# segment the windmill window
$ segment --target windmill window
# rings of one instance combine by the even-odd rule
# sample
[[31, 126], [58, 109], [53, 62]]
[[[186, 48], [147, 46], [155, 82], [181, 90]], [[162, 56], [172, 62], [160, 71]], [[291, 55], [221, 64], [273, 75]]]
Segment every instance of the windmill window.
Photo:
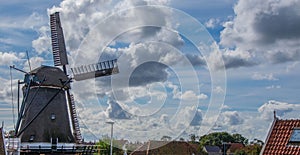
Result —
[[56, 118], [56, 116], [53, 112], [51, 115], [51, 120], [55, 120]]
[[30, 143], [31, 142], [34, 140], [35, 136], [36, 135], [31, 135], [29, 139]]

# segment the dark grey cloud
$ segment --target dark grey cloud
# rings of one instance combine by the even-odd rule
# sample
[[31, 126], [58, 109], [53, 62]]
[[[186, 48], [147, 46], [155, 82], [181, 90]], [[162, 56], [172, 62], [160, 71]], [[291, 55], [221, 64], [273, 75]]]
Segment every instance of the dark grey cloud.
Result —
[[187, 54], [185, 55], [186, 57], [190, 62], [193, 66], [202, 66], [206, 65], [206, 61], [205, 60], [201, 55], [191, 54]]
[[270, 61], [270, 62], [275, 64], [287, 62], [292, 61], [299, 61], [300, 59], [300, 47], [299, 49], [293, 52], [283, 51], [279, 51], [273, 52], [271, 53], [267, 56]]
[[223, 115], [223, 120], [226, 125], [238, 125], [243, 123], [244, 121], [240, 116], [237, 111], [225, 111], [224, 113], [223, 111], [222, 117]]
[[156, 62], [146, 62], [137, 67], [133, 72], [130, 77], [129, 82], [129, 86], [139, 86], [144, 85], [155, 82], [162, 82], [167, 80], [168, 74], [166, 71], [167, 66], [163, 64]]
[[159, 31], [161, 31], [162, 28], [161, 27], [149, 26], [142, 26], [144, 27], [139, 27], [132, 29], [128, 30], [128, 31], [118, 36], [115, 40], [118, 42], [126, 43], [137, 42], [143, 42], [148, 40], [156, 36]]
[[288, 6], [280, 8], [276, 13], [265, 13], [264, 14], [263, 9], [261, 14], [257, 14], [253, 26], [255, 31], [262, 37], [262, 41], [266, 43], [274, 43], [276, 40], [281, 39], [295, 39], [300, 38], [300, 16], [299, 12], [300, 5], [295, 5], [293, 6]]
[[225, 65], [226, 69], [234, 68], [245, 67], [249, 67], [257, 65], [258, 64], [250, 60], [244, 58], [238, 57], [227, 56], [223, 56], [223, 58]]

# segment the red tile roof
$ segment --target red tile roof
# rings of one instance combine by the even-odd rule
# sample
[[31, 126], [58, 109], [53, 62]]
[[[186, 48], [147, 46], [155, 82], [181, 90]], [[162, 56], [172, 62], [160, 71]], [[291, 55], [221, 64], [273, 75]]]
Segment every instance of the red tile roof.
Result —
[[300, 120], [280, 120], [276, 118], [275, 118], [271, 128], [268, 135], [264, 148], [262, 150], [261, 155], [299, 155], [300, 153], [300, 146], [298, 145], [294, 145], [289, 143], [290, 138], [294, 128], [299, 127], [300, 127]]
[[238, 150], [244, 148], [244, 145], [241, 143], [230, 143], [230, 145], [227, 151], [227, 153], [233, 153]]
[[190, 154], [200, 155], [200, 153], [192, 146], [189, 143], [180, 141], [149, 141], [130, 154], [132, 155], [192, 155]]

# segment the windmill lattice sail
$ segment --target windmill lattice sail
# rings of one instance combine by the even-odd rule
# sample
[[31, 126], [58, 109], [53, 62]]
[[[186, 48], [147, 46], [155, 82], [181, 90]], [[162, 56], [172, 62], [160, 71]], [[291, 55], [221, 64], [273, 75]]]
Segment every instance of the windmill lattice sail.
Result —
[[108, 76], [110, 75], [119, 73], [119, 70], [117, 65], [117, 61], [115, 58], [114, 60], [110, 60], [101, 62], [95, 64], [91, 64], [77, 67], [73, 68], [70, 69], [72, 70], [74, 77], [74, 79], [77, 81], [94, 78], [104, 76]]
[[51, 35], [52, 47], [54, 63], [55, 66], [67, 65], [68, 63], [67, 55], [66, 50], [64, 38], [63, 31], [61, 26], [60, 17], [58, 12], [54, 12], [56, 13], [50, 15], [50, 19]]

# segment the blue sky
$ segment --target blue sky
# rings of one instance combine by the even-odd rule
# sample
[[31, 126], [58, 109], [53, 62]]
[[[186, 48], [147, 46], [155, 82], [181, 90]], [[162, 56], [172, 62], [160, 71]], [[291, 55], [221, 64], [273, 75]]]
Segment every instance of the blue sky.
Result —
[[[119, 59], [120, 74], [94, 80], [73, 83], [73, 93], [76, 99], [78, 113], [81, 120], [82, 131], [87, 139], [94, 139], [109, 133], [109, 126], [105, 125], [105, 120], [112, 119], [116, 121], [116, 137], [134, 140], [160, 139], [164, 135], [168, 135], [174, 138], [187, 137], [190, 133], [203, 134], [208, 132], [225, 131], [232, 133], [240, 133], [251, 139], [258, 138], [264, 140], [270, 124], [273, 120], [273, 111], [276, 110], [279, 117], [284, 118], [298, 118], [300, 97], [298, 91], [300, 87], [299, 81], [300, 57], [300, 22], [300, 1], [268, 0], [264, 1], [256, 0], [217, 0], [181, 1], [177, 0], [143, 1], [91, 1], [72, 0], [58, 1], [38, 1], [32, 0], [24, 2], [12, 1], [1, 2], [0, 11], [0, 78], [3, 83], [3, 87], [0, 91], [0, 120], [5, 122], [5, 127], [10, 130], [13, 126], [9, 64], [28, 71], [25, 50], [29, 51], [30, 60], [33, 67], [41, 65], [52, 65], [52, 55], [50, 46], [49, 13], [60, 11], [71, 67], [115, 57]], [[23, 78], [21, 73], [13, 71], [13, 95], [16, 97], [16, 81]], [[153, 12], [149, 11], [148, 5], [168, 6], [165, 8], [160, 7]], [[204, 44], [200, 42], [192, 42], [196, 40], [207, 40]]]

